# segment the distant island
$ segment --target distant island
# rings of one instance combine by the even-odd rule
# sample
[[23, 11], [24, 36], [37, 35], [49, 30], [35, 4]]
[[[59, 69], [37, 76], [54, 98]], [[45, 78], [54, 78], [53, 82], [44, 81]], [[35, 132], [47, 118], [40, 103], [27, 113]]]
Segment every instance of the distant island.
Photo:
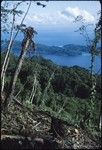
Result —
[[[90, 51], [88, 47], [86, 46], [72, 44], [68, 44], [63, 46], [50, 46], [38, 43], [36, 45], [36, 50], [35, 48], [36, 52], [37, 52], [41, 55], [45, 54], [47, 55], [51, 55], [66, 56], [75, 56], [82, 55], [84, 53], [90, 53]], [[16, 41], [14, 44], [12, 51], [13, 49], [13, 53], [18, 54], [19, 54], [19, 50], [21, 49], [21, 43], [20, 41]], [[1, 47], [2, 51], [6, 50], [7, 45], [8, 41], [5, 42], [4, 41]], [[100, 55], [101, 51], [100, 49], [102, 48], [98, 47], [96, 52], [95, 53], [96, 55]]]
[[71, 56], [83, 55], [81, 54], [84, 52], [88, 52], [88, 48], [84, 46], [71, 44], [65, 45], [61, 47], [55, 46], [50, 46], [39, 44], [36, 45], [36, 50], [39, 51], [40, 54], [47, 54], [51, 55], [49, 54], [53, 55], [51, 54], [56, 55]]

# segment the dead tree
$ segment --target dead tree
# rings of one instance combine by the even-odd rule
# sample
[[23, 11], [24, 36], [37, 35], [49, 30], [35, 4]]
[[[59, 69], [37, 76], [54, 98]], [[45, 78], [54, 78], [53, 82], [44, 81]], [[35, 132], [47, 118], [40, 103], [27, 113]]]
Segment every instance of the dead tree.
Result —
[[6, 98], [4, 102], [4, 109], [5, 109], [9, 102], [10, 101], [11, 101], [14, 94], [16, 82], [20, 71], [24, 60], [26, 54], [29, 49], [31, 49], [35, 50], [35, 45], [32, 39], [33, 38], [35, 33], [37, 34], [37, 32], [31, 27], [27, 27], [29, 28], [26, 28], [23, 30], [24, 34], [24, 38], [22, 42], [22, 45], [21, 54], [20, 54], [18, 62], [13, 76], [11, 80], [9, 89], [7, 93]]
[[[17, 31], [14, 37], [13, 36], [14, 32], [15, 18], [15, 13], [18, 6], [19, 5], [23, 2], [19, 2], [21, 3], [17, 3], [16, 7], [15, 5], [12, 11], [10, 12], [13, 12], [13, 18], [11, 30], [10, 37], [10, 39], [7, 50], [4, 60], [3, 65], [1, 71], [1, 96], [3, 92], [4, 92], [5, 80], [6, 73], [10, 59], [10, 54], [12, 47], [17, 35], [18, 35], [19, 31], [19, 29], [17, 29]], [[30, 1], [26, 12], [25, 13], [24, 17], [23, 17], [21, 22], [20, 25], [21, 27], [23, 24], [23, 22], [26, 17], [31, 5], [31, 1]]]

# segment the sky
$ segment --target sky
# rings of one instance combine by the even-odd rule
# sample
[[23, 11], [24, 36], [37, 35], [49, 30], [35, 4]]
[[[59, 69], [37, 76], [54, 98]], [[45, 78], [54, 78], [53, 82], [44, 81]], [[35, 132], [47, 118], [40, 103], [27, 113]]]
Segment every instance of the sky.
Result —
[[[27, 26], [31, 26], [35, 28], [35, 29], [38, 33], [36, 40], [40, 43], [44, 44], [46, 43], [49, 45], [61, 45], [69, 43], [78, 43], [84, 44], [84, 38], [82, 41], [82, 37], [77, 33], [74, 31], [77, 30], [81, 25], [81, 23], [77, 22], [76, 24], [74, 21], [76, 17], [81, 15], [83, 18], [86, 25], [88, 24], [92, 24], [95, 25], [97, 21], [97, 14], [101, 8], [100, 3], [97, 1], [50, 1], [48, 2], [44, 1], [40, 1], [41, 3], [46, 4], [46, 7], [42, 8], [41, 6], [37, 6], [33, 1], [27, 16], [24, 22]], [[28, 5], [27, 5], [23, 3], [22, 4], [19, 8], [20, 9], [25, 12], [27, 8]], [[19, 16], [16, 20], [16, 24], [18, 24], [21, 22], [21, 18]], [[92, 27], [88, 30], [90, 31], [89, 33], [91, 37], [91, 33]]]
[[42, 25], [43, 29], [45, 27], [49, 28], [59, 27], [72, 27], [72, 23], [75, 17], [79, 16], [77, 15], [82, 15], [86, 22], [89, 23], [95, 23], [96, 21], [97, 14], [100, 9], [100, 3], [97, 1], [51, 1], [47, 2], [41, 2], [48, 5], [45, 8], [39, 7], [33, 4], [32, 5], [29, 12], [27, 17], [26, 20], [29, 24], [34, 25], [38, 25], [38, 26], [40, 29]]

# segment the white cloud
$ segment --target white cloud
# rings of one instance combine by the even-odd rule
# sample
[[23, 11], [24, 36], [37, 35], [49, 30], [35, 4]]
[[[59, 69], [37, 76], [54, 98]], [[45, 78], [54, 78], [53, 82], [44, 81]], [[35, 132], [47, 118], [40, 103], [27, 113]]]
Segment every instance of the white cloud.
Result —
[[69, 18], [70, 17], [74, 18], [73, 19], [77, 17], [78, 16], [82, 16], [85, 21], [88, 22], [94, 22], [95, 20], [94, 16], [92, 14], [85, 10], [80, 9], [77, 7], [71, 8], [73, 7], [69, 7], [67, 8], [63, 11], [61, 13], [67, 17]]
[[59, 19], [59, 21], [63, 22], [64, 23], [69, 23], [73, 21], [73, 19], [70, 15], [69, 17], [61, 12], [59, 11], [56, 13], [59, 15], [57, 15]]
[[39, 14], [35, 14], [27, 16], [26, 20], [28, 24], [36, 24], [51, 25], [65, 25], [66, 24], [67, 25], [71, 22], [73, 21], [72, 17], [68, 16], [70, 17], [68, 17], [64, 15], [59, 11], [58, 11], [51, 13], [46, 13], [48, 14], [45, 13], [37, 15]]
[[72, 27], [72, 24], [75, 18], [78, 16], [82, 15], [83, 19], [85, 19], [86, 22], [94, 22], [95, 20], [94, 16], [93, 16], [88, 12], [86, 10], [82, 10], [77, 7], [73, 8], [69, 7], [64, 10], [62, 11], [57, 10], [59, 11], [55, 11], [52, 13], [53, 12], [39, 14], [33, 13], [34, 14], [29, 14], [26, 19], [27, 24], [31, 25], [29, 24], [49, 25], [49, 26], [51, 25], [55, 25], [62, 26], [62, 25], [66, 26], [70, 25], [69, 26], [71, 25]]
[[25, 19], [29, 22], [32, 22], [37, 23], [35, 22], [40, 23], [44, 20], [43, 19], [40, 15], [34, 15], [30, 16], [31, 15], [27, 16], [27, 19]]

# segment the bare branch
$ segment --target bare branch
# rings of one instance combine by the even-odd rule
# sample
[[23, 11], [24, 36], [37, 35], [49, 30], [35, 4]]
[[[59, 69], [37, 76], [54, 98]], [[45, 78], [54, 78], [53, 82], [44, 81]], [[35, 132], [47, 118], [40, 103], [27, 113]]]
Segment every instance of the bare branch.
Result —
[[36, 75], [34, 75], [33, 87], [31, 93], [29, 100], [32, 104], [33, 102], [33, 101], [37, 88], [37, 82]]
[[2, 92], [4, 88], [4, 83], [6, 70], [8, 66], [9, 62], [9, 57], [11, 45], [13, 38], [14, 27], [15, 19], [15, 15], [13, 11], [13, 18], [11, 30], [10, 37], [10, 41], [8, 47], [8, 48], [4, 61], [2, 68], [1, 74], [2, 88]]
[[[10, 41], [8, 47], [6, 55], [4, 61], [2, 68], [1, 75], [1, 81], [3, 82], [2, 85], [2, 92], [4, 88], [4, 80], [6, 72], [9, 62], [9, 57], [11, 49], [15, 40], [17, 35], [18, 35], [19, 31], [19, 28], [17, 31], [13, 39], [14, 24], [15, 20], [15, 14], [13, 10], [13, 21], [11, 31]], [[25, 14], [22, 20], [20, 25], [22, 25], [24, 20], [25, 19], [27, 14], [29, 10], [31, 5], [31, 0], [29, 4], [29, 5]], [[22, 4], [20, 3], [17, 5], [16, 6], [14, 9], [15, 9], [19, 6], [18, 5]]]

